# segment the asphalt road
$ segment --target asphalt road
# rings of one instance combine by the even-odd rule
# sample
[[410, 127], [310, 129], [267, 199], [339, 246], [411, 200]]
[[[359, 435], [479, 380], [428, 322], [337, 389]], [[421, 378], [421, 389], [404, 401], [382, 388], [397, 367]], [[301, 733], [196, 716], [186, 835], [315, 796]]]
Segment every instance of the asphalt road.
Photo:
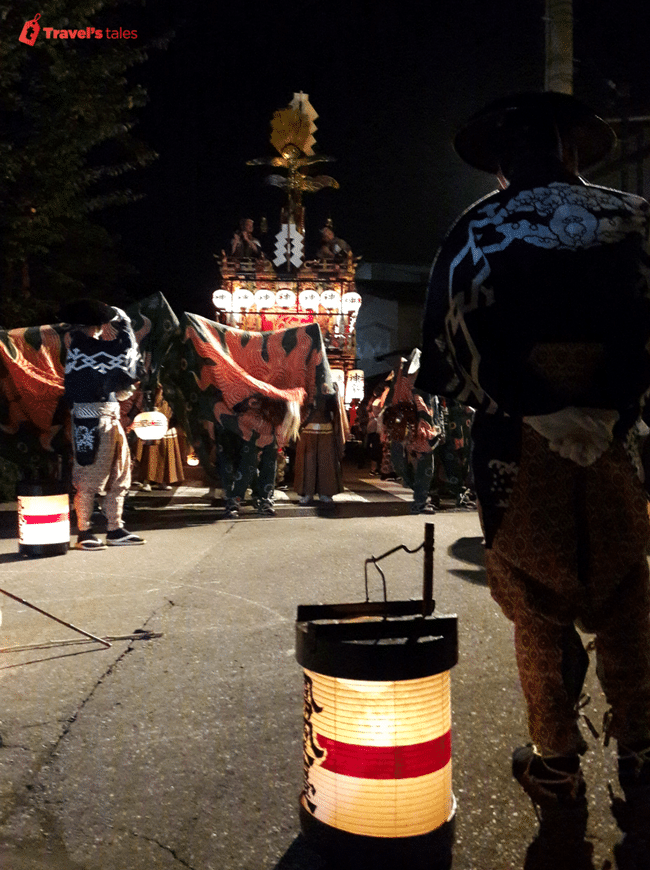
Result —
[[[298, 804], [302, 774], [302, 676], [293, 651], [296, 605], [363, 600], [365, 559], [403, 544], [413, 549], [423, 540], [425, 519], [434, 523], [436, 543], [434, 592], [437, 612], [459, 616], [460, 661], [452, 671], [454, 793], [458, 802], [453, 870], [504, 870], [520, 868], [538, 826], [531, 806], [510, 774], [510, 753], [527, 739], [523, 704], [514, 662], [511, 627], [489, 596], [482, 566], [481, 532], [476, 512], [444, 510], [428, 518], [409, 515], [408, 493], [395, 483], [364, 479], [354, 472], [332, 511], [298, 507], [295, 492], [282, 494], [277, 517], [261, 519], [251, 513], [235, 521], [218, 520], [205, 491], [197, 487], [133, 499], [127, 525], [147, 537], [147, 546], [33, 559], [18, 556], [13, 506], [0, 511], [1, 588], [95, 636], [114, 639], [104, 648], [7, 596], [0, 596], [3, 620], [0, 665], [0, 869], [5, 870], [236, 870], [324, 870], [324, 862], [299, 835]], [[594, 740], [585, 764], [591, 805], [588, 836], [594, 847], [594, 868], [601, 870], [619, 834], [610, 815], [607, 782], [614, 779], [613, 750]], [[422, 594], [422, 555], [399, 552], [383, 562], [390, 600], [418, 597]], [[605, 708], [591, 667], [587, 688], [591, 691], [590, 720], [599, 725]], [[381, 596], [380, 579], [371, 577], [371, 596]]]

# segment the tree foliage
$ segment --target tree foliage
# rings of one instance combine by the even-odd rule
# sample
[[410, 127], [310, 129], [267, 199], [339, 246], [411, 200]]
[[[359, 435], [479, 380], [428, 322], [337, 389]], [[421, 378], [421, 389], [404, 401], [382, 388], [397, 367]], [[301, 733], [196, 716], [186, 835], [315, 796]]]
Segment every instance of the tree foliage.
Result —
[[[0, 322], [7, 326], [46, 321], [64, 297], [81, 294], [112, 296], [126, 266], [119, 261], [114, 240], [94, 217], [101, 209], [134, 201], [138, 197], [124, 182], [124, 174], [148, 164], [157, 155], [132, 134], [138, 111], [147, 101], [146, 91], [135, 79], [132, 69], [146, 60], [151, 43], [144, 45], [142, 39], [46, 38], [44, 28], [71, 29], [94, 27], [98, 31], [128, 25], [127, 0], [0, 0], [0, 231], [2, 239]], [[39, 12], [41, 29], [33, 47], [18, 41], [24, 24]]]

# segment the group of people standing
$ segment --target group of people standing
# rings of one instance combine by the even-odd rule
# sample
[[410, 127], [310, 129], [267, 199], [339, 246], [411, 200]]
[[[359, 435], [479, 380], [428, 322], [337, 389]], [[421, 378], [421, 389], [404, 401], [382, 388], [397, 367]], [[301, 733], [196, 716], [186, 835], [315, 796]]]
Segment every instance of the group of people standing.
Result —
[[360, 465], [369, 464], [370, 474], [385, 480], [399, 480], [413, 492], [412, 514], [433, 513], [449, 500], [456, 508], [475, 508], [475, 498], [470, 461], [470, 432], [474, 409], [453, 400], [431, 395], [415, 386], [421, 353], [417, 347], [396, 369], [374, 385], [369, 396], [351, 409], [351, 426], [354, 437], [362, 444]]

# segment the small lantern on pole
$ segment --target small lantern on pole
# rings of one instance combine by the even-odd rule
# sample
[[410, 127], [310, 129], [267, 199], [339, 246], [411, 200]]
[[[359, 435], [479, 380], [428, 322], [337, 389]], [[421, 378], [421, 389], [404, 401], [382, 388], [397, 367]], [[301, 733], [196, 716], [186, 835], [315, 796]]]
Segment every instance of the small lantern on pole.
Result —
[[[296, 657], [304, 670], [303, 787], [300, 799], [301, 828], [308, 842], [328, 860], [344, 868], [392, 868], [405, 865], [411, 870], [447, 870], [451, 867], [455, 805], [451, 780], [451, 723], [450, 670], [457, 662], [457, 617], [434, 615], [433, 586], [433, 525], [427, 523], [424, 542], [415, 551], [399, 546], [379, 557], [366, 560], [366, 602], [298, 607]], [[402, 548], [411, 554], [424, 547], [425, 572], [422, 601], [387, 601], [384, 574], [384, 602], [368, 602], [367, 567]]]

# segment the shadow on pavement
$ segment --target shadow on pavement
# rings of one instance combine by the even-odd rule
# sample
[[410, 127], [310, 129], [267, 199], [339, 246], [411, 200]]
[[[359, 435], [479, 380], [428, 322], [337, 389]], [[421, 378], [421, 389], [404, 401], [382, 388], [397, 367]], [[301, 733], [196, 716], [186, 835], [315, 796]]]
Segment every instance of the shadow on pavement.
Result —
[[324, 858], [310, 848], [302, 834], [299, 834], [286, 852], [272, 870], [331, 870], [331, 865], [327, 864]]
[[454, 559], [465, 562], [475, 567], [471, 569], [467, 568], [451, 569], [449, 573], [471, 583], [478, 585], [487, 585], [485, 566], [483, 537], [463, 537], [454, 542], [447, 551]]

